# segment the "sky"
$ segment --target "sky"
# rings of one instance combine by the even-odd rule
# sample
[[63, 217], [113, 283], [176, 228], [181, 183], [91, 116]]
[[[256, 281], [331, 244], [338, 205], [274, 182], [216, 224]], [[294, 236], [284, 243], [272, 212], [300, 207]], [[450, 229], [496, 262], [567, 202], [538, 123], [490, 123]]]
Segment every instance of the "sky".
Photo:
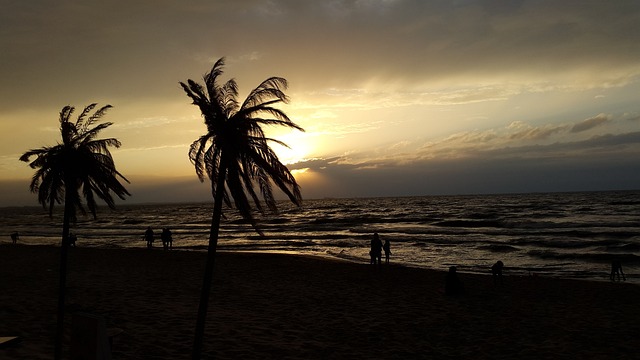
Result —
[[115, 123], [100, 135], [120, 139], [122, 147], [112, 152], [118, 170], [130, 180], [128, 203], [192, 201], [210, 201], [210, 184], [199, 182], [187, 155], [189, 145], [206, 131], [199, 110], [191, 104], [178, 82], [190, 79], [199, 81], [219, 57], [227, 58], [222, 82], [235, 77], [242, 98], [267, 77], [278, 76], [288, 79], [290, 103], [280, 106], [305, 132], [268, 127], [267, 135], [288, 143], [291, 149], [272, 146], [299, 181], [304, 198], [396, 196], [640, 189], [640, 1], [449, 0], [444, 1], [401, 0], [231, 0], [147, 1], [0, 0], [0, 206], [37, 205], [37, 198], [28, 189], [33, 170], [17, 159], [27, 150], [56, 144], [60, 140], [58, 114], [66, 104], [80, 109], [91, 103], [114, 106], [103, 120]]

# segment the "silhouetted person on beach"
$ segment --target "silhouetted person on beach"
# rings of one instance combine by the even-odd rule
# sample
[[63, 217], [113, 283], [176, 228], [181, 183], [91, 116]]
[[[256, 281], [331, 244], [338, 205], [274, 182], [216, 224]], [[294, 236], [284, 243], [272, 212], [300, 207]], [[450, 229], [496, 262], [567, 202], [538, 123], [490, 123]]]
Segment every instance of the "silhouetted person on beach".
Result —
[[504, 267], [504, 265], [502, 261], [497, 261], [491, 268], [492, 275], [494, 280], [494, 283], [498, 283], [502, 284], [502, 271]]
[[150, 226], [149, 226], [145, 232], [144, 238], [146, 242], [148, 248], [152, 248], [153, 247], [154, 237], [154, 233]]
[[168, 249], [172, 248], [172, 234], [169, 228], [164, 228], [161, 234], [161, 238], [163, 245], [164, 250], [168, 250]]
[[15, 245], [19, 239], [19, 234], [18, 232], [14, 232], [10, 234], [10, 235], [12, 241], [12, 245], [13, 243]]
[[378, 233], [374, 233], [373, 237], [371, 241], [371, 248], [370, 252], [371, 258], [371, 264], [376, 265], [381, 265], [382, 257], [382, 249], [383, 245], [379, 237]]
[[76, 247], [77, 236], [75, 234], [71, 232], [69, 235], [69, 245], [75, 247]]
[[385, 263], [388, 264], [389, 264], [389, 260], [391, 253], [390, 247], [390, 243], [388, 239], [385, 239], [385, 241], [383, 245], [383, 249], [385, 254]]
[[615, 281], [617, 277], [617, 281], [620, 281], [620, 276], [622, 275], [623, 282], [624, 281], [626, 281], [626, 278], [622, 269], [621, 262], [618, 260], [613, 260], [612, 263], [611, 268], [610, 279], [611, 281]]
[[462, 295], [464, 291], [463, 286], [457, 275], [457, 269], [455, 266], [451, 266], [445, 278], [445, 295], [453, 296]]

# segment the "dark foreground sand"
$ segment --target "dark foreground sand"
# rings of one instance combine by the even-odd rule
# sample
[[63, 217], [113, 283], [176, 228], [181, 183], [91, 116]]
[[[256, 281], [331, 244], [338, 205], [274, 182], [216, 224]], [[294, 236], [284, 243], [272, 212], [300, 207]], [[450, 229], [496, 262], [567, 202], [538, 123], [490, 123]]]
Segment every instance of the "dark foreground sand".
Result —
[[[367, 265], [288, 255], [219, 253], [205, 343], [205, 358], [232, 359], [457, 359], [611, 359], [640, 358], [640, 286], [627, 284], [561, 280], [536, 277], [506, 277], [504, 286], [495, 286], [490, 276], [460, 274], [468, 293], [459, 299], [442, 295], [444, 272], [390, 266], [376, 271]], [[71, 315], [79, 310], [106, 316], [109, 325], [125, 331], [114, 340], [113, 359], [188, 359], [190, 355], [204, 262], [204, 253], [153, 250], [87, 249], [70, 249], [65, 354], [69, 352]], [[23, 339], [20, 344], [0, 350], [0, 359], [52, 359], [59, 248], [32, 246], [0, 246], [0, 336], [19, 335]]]

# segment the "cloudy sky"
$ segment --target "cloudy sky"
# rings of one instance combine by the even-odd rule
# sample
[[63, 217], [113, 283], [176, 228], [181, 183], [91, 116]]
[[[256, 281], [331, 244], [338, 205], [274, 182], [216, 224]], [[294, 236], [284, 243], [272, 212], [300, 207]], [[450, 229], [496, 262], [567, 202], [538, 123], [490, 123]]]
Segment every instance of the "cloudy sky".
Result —
[[117, 167], [130, 180], [131, 202], [208, 200], [208, 184], [199, 183], [187, 155], [188, 145], [205, 131], [200, 115], [177, 83], [189, 79], [199, 80], [219, 57], [227, 57], [224, 79], [236, 78], [242, 97], [270, 75], [288, 79], [291, 102], [281, 108], [305, 129], [305, 133], [271, 128], [267, 133], [290, 144], [291, 150], [277, 148], [282, 160], [294, 170], [306, 198], [632, 189], [640, 187], [640, 2], [511, 0], [466, 1], [378, 0], [339, 1], [285, 0], [91, 1], [0, 0], [0, 134], [0, 206], [38, 204], [27, 188], [33, 170], [17, 159], [27, 149], [56, 144], [59, 138], [58, 113], [65, 104], [81, 108], [92, 102], [114, 106], [104, 119], [115, 123], [101, 135], [121, 139], [123, 147], [113, 152]]

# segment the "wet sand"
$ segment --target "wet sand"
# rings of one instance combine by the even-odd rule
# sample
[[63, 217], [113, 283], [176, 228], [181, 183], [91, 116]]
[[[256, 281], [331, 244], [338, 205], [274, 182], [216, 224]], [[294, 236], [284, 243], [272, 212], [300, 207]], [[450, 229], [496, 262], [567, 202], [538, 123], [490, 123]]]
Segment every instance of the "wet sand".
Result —
[[[486, 359], [609, 359], [640, 358], [637, 336], [640, 332], [640, 286], [623, 283], [594, 282], [505, 275], [503, 286], [494, 284], [491, 276], [459, 274], [467, 293], [459, 297], [444, 296], [444, 272], [393, 266], [376, 269], [367, 264], [357, 264], [319, 258], [276, 254], [218, 253], [204, 346], [205, 358], [230, 359], [416, 359], [423, 358], [446, 359], [463, 358]], [[205, 259], [205, 253], [175, 251], [72, 248], [70, 252], [65, 331], [65, 356], [69, 354], [72, 313], [87, 312], [104, 316], [109, 327], [121, 329], [122, 333], [113, 339], [113, 359], [189, 359]], [[59, 249], [54, 247], [1, 245], [0, 250], [0, 337], [19, 335], [22, 340], [19, 344], [0, 349], [1, 359], [52, 359], [56, 316]]]

